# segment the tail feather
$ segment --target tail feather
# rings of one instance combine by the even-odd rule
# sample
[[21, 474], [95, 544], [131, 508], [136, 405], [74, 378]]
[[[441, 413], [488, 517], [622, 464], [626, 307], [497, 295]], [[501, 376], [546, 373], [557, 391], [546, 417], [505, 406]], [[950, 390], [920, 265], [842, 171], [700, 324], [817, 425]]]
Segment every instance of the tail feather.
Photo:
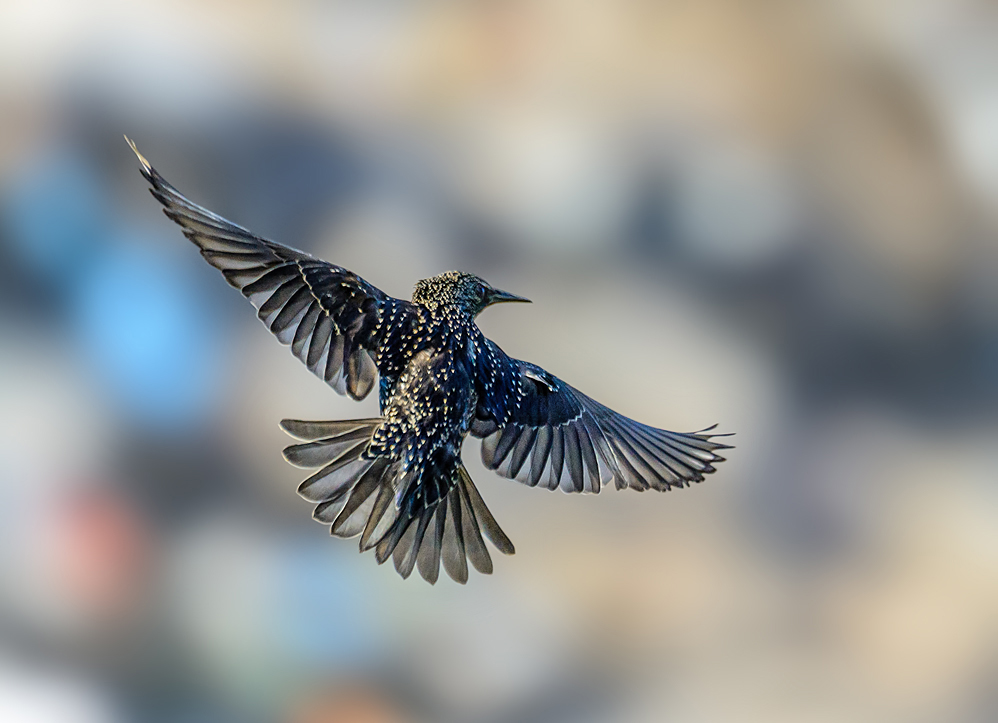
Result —
[[369, 437], [358, 438], [355, 432], [333, 440], [321, 440], [287, 447], [284, 451], [285, 458], [289, 463], [302, 468], [313, 468], [336, 462], [341, 459], [349, 461], [361, 453], [369, 441]]
[[382, 418], [374, 418], [354, 420], [320, 421], [309, 421], [285, 419], [281, 421], [280, 426], [286, 433], [300, 440], [307, 441], [329, 438], [337, 438], [358, 429], [367, 429], [372, 425], [380, 425]]
[[462, 474], [463, 489], [467, 496], [469, 508], [474, 511], [478, 522], [484, 529], [484, 533], [491, 543], [504, 554], [509, 555], [515, 554], [515, 549], [513, 544], [502, 530], [486, 505], [466, 470], [462, 466], [461, 470]]
[[[463, 479], [457, 491], [462, 507], [463, 537], [468, 557], [476, 569], [482, 574], [491, 574], [493, 569], [492, 561], [484, 542], [480, 526], [481, 522], [477, 517], [471, 505], [469, 494], [466, 487], [468, 483]], [[513, 554], [513, 548], [510, 542], [507, 548], [497, 545], [498, 549], [506, 554]], [[491, 520], [491, 515], [485, 507], [485, 511]], [[467, 476], [466, 470], [463, 476]]]
[[357, 457], [353, 459], [341, 460], [327, 465], [301, 483], [297, 492], [304, 498], [312, 502], [321, 502], [337, 498], [352, 488], [357, 480], [365, 475], [375, 461]]
[[[355, 488], [355, 492], [348, 501], [348, 506], [344, 508], [333, 523], [329, 532], [334, 536], [346, 539], [361, 535], [371, 514], [376, 497], [374, 490], [377, 484], [372, 484], [369, 492], [362, 483]], [[351, 505], [356, 499], [357, 505]]]
[[284, 457], [295, 466], [319, 469], [299, 486], [299, 494], [316, 505], [313, 518], [330, 526], [331, 535], [346, 538], [360, 535], [360, 552], [374, 548], [377, 562], [381, 564], [391, 557], [398, 574], [407, 579], [417, 567], [423, 578], [432, 584], [438, 579], [441, 562], [450, 577], [462, 584], [468, 580], [469, 562], [482, 574], [491, 574], [494, 565], [483, 540], [487, 539], [505, 554], [514, 554], [513, 545], [499, 527], [460, 460], [456, 458], [446, 474], [436, 469], [422, 473], [434, 477], [418, 482], [429, 486], [418, 495], [405, 496], [401, 505], [395, 503], [400, 482], [400, 465], [382, 457], [368, 458], [364, 453], [382, 418], [357, 420], [312, 422], [296, 420], [283, 420], [280, 427], [303, 442], [284, 449]]
[[402, 540], [403, 544], [397, 546], [393, 555], [395, 568], [404, 579], [408, 578], [416, 564], [428, 525], [434, 514], [421, 515], [416, 524], [410, 525]]
[[432, 585], [438, 580], [446, 509], [446, 505], [438, 505], [436, 512], [427, 532], [431, 537], [420, 546], [417, 558], [417, 566], [422, 577]]
[[394, 495], [391, 485], [381, 485], [374, 506], [363, 531], [360, 543], [360, 551], [364, 552], [377, 545], [393, 524], [397, 514], [397, 509], [392, 503]]
[[384, 487], [386, 474], [389, 467], [383, 460], [379, 460], [360, 478], [347, 499], [343, 508], [332, 522], [330, 530], [331, 534], [346, 539], [351, 538], [363, 532], [372, 513], [377, 496], [375, 493]]
[[[468, 569], [463, 535], [462, 514], [462, 506], [458, 500], [458, 504], [449, 504], [450, 512], [445, 521], [442, 545], [442, 561], [445, 569], [452, 578], [463, 584], [468, 579]], [[448, 495], [448, 502], [452, 502], [454, 498]]]

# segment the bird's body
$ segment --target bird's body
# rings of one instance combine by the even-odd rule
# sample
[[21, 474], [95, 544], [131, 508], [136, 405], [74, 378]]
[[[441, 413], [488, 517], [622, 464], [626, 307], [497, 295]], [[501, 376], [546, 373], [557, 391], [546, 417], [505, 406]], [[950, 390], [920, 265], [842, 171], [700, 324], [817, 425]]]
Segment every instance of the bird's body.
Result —
[[469, 430], [477, 398], [473, 382], [473, 345], [468, 343], [467, 326], [458, 320], [457, 324], [438, 318], [431, 312], [426, 312], [427, 322], [419, 322], [402, 349], [406, 361], [400, 376], [395, 379], [384, 379], [381, 412], [384, 421], [374, 436], [369, 454], [397, 458], [401, 461], [400, 480], [396, 492], [397, 503], [401, 504], [409, 488], [423, 479], [423, 471], [431, 461], [436, 463], [448, 459], [459, 462], [461, 445]]
[[411, 302], [390, 297], [349, 271], [262, 238], [190, 202], [160, 176], [133, 146], [155, 196], [212, 265], [257, 306], [262, 321], [308, 368], [341, 393], [362, 400], [379, 379], [380, 418], [321, 422], [283, 420], [283, 429], [303, 442], [286, 448], [284, 457], [297, 466], [318, 469], [298, 487], [300, 495], [317, 504], [313, 515], [341, 537], [360, 535], [361, 551], [375, 547], [379, 563], [393, 555], [396, 569], [406, 578], [417, 565], [424, 579], [435, 583], [441, 563], [453, 579], [466, 582], [468, 559], [480, 572], [491, 573], [493, 565], [482, 536], [510, 555], [514, 548], [492, 516], [463, 465], [460, 450], [468, 433], [481, 438], [484, 465], [528, 485], [574, 492], [596, 492], [612, 480], [617, 487], [663, 490], [701, 480], [721, 458], [715, 451], [724, 447], [706, 431], [684, 434], [649, 427], [611, 411], [539, 367], [509, 357], [477, 327], [475, 316], [492, 303], [527, 300], [498, 290], [472, 274], [451, 271], [417, 283]]

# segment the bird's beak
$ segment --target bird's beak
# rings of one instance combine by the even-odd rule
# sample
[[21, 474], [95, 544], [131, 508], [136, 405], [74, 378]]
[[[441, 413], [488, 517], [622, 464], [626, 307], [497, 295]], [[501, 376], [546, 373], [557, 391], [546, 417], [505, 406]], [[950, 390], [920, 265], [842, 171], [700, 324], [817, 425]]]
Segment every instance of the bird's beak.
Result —
[[486, 306], [498, 303], [513, 302], [531, 303], [531, 300], [508, 292], [496, 289], [489, 290]]

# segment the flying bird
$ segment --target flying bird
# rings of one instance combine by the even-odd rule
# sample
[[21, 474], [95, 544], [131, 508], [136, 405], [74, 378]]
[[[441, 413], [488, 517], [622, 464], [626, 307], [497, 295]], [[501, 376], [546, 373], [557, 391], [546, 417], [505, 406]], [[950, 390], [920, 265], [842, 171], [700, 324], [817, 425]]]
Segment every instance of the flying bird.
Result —
[[258, 318], [313, 372], [338, 392], [360, 401], [378, 386], [381, 417], [340, 421], [282, 420], [281, 428], [300, 442], [285, 448], [284, 457], [295, 466], [317, 470], [299, 485], [298, 494], [315, 505], [313, 516], [340, 538], [360, 537], [360, 552], [373, 549], [379, 565], [392, 556], [396, 571], [406, 579], [417, 566], [423, 578], [435, 584], [441, 565], [459, 584], [468, 581], [468, 561], [481, 573], [490, 574], [494, 566], [484, 539], [504, 554], [514, 554], [514, 546], [493, 517], [461, 460], [462, 442], [468, 434], [482, 439], [481, 454], [485, 467], [532, 487], [594, 493], [612, 481], [616, 488], [663, 491], [701, 481], [722, 459], [713, 426], [695, 433], [679, 433], [651, 427], [614, 412], [538, 366], [509, 357], [475, 325], [476, 316], [492, 304], [529, 300], [495, 288], [474, 274], [451, 271], [417, 282], [410, 301], [391, 297], [348, 270], [261, 237], [193, 203], [166, 181], [127, 138], [154, 196], [206, 259], [257, 308]]

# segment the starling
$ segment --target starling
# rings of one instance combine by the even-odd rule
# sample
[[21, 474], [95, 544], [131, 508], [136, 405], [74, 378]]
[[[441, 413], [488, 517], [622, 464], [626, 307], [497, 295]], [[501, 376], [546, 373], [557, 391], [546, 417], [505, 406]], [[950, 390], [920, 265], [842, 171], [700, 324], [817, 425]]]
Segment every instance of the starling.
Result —
[[410, 302], [391, 297], [348, 270], [261, 237], [189, 201], [162, 177], [128, 140], [154, 196], [211, 265], [255, 305], [260, 319], [309, 369], [340, 393], [357, 400], [365, 398], [378, 382], [381, 417], [341, 421], [282, 420], [282, 429], [301, 442], [285, 448], [284, 457], [295, 466], [317, 470], [300, 484], [298, 494], [315, 505], [313, 516], [340, 538], [359, 536], [361, 552], [374, 548], [379, 565], [390, 556], [403, 579], [416, 568], [431, 585], [438, 579], [440, 564], [459, 584], [468, 581], [468, 560], [480, 573], [491, 574], [493, 566], [484, 538], [506, 555], [515, 549], [487, 507], [461, 460], [462, 442], [469, 433], [482, 439], [481, 454], [486, 467], [532, 487], [596, 493], [611, 480], [617, 488], [663, 491], [701, 481], [722, 459], [712, 427], [690, 434], [652, 428], [614, 412], [538, 366], [509, 357], [480, 331], [474, 320], [490, 304], [529, 301], [493, 287], [474, 274], [451, 271], [417, 282]]

